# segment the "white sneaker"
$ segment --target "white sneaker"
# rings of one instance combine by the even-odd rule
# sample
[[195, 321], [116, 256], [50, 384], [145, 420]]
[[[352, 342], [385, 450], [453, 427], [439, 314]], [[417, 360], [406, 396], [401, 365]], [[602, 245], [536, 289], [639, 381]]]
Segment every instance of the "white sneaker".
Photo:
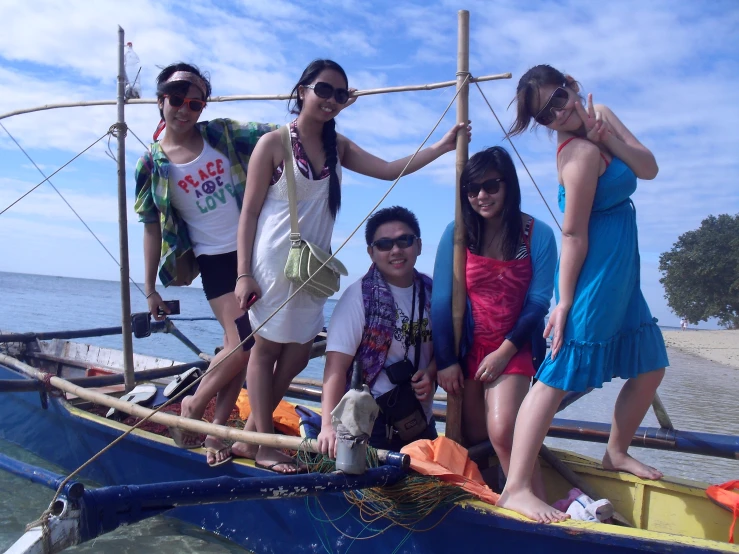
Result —
[[583, 521], [602, 522], [612, 517], [614, 512], [613, 506], [608, 499], [603, 499], [596, 501], [592, 500], [589, 496], [582, 494], [575, 499], [570, 505], [566, 512], [574, 519]]

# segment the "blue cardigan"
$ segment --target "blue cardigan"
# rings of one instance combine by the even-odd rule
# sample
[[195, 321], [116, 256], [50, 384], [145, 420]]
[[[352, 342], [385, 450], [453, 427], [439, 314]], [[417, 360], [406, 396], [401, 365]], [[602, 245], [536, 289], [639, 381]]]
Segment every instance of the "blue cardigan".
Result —
[[[530, 340], [534, 361], [534, 365], [537, 369], [543, 360], [546, 349], [546, 342], [543, 337], [544, 319], [549, 310], [553, 291], [555, 270], [557, 259], [557, 250], [554, 235], [550, 227], [539, 219], [534, 219], [531, 236], [530, 247], [533, 274], [521, 313], [514, 327], [506, 336], [519, 350]], [[453, 251], [454, 222], [450, 222], [442, 236], [437, 252], [434, 270], [431, 309], [431, 316], [433, 323], [433, 343], [435, 360], [438, 369], [442, 370], [458, 362], [464, 369], [464, 361], [472, 343], [474, 324], [469, 296], [467, 302], [459, 358], [455, 353], [452, 313]]]

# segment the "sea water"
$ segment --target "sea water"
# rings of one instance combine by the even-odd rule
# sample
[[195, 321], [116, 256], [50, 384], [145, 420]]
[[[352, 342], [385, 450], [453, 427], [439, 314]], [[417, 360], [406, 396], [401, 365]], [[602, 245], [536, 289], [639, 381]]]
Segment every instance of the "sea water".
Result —
[[[116, 282], [0, 272], [0, 330], [17, 332], [82, 329], [120, 325], [120, 287]], [[671, 350], [669, 367], [659, 392], [676, 429], [739, 435], [739, 370]], [[158, 517], [124, 528], [68, 552], [103, 552], [115, 554], [152, 551], [168, 554], [193, 552], [218, 553], [245, 551], [198, 528], [167, 517]], [[0, 551], [4, 550], [22, 534], [26, 524], [36, 519], [47, 506], [53, 492], [49, 490], [0, 471]], [[739, 477], [739, 461], [645, 449], [632, 448], [633, 455], [669, 475], [716, 483]], [[558, 415], [566, 419], [610, 422], [614, 404], [622, 383], [617, 380], [579, 400]], [[156, 334], [144, 339], [134, 339], [134, 352], [169, 358], [184, 362], [195, 360], [195, 355], [172, 335]], [[203, 352], [212, 353], [222, 342], [222, 331], [216, 321], [181, 321], [175, 323]], [[162, 292], [166, 300], [180, 299], [181, 318], [213, 316], [202, 290], [194, 288], [174, 288]], [[547, 439], [547, 445], [583, 453], [598, 459], [603, 455], [605, 445], [558, 439]], [[0, 452], [59, 473], [63, 471], [0, 439]], [[78, 340], [101, 346], [120, 349], [122, 344], [120, 335]], [[300, 377], [322, 379], [322, 358], [312, 360]], [[146, 301], [141, 291], [131, 286], [132, 312], [147, 311]], [[659, 426], [654, 414], [650, 411], [642, 425]], [[335, 302], [329, 299], [325, 309], [326, 322], [330, 318]]]

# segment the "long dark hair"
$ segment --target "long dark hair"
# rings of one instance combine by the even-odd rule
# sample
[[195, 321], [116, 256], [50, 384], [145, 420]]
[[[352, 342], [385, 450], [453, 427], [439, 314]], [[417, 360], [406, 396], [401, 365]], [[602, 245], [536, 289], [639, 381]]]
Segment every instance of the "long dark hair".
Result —
[[509, 129], [508, 136], [514, 136], [522, 133], [529, 128], [536, 113], [537, 95], [540, 87], [549, 85], [554, 86], [561, 86], [567, 83], [569, 89], [577, 82], [567, 78], [565, 74], [549, 65], [541, 64], [531, 68], [521, 77], [517, 86], [516, 95], [512, 103], [516, 102], [516, 119]]
[[479, 182], [483, 180], [486, 173], [491, 170], [497, 171], [505, 183], [505, 199], [502, 213], [503, 227], [503, 251], [505, 260], [510, 260], [514, 258], [519, 245], [523, 226], [521, 214], [521, 195], [519, 182], [514, 164], [508, 152], [503, 147], [495, 146], [474, 154], [468, 161], [460, 177], [460, 197], [463, 220], [465, 226], [468, 246], [471, 252], [480, 255], [483, 249], [484, 241], [484, 220], [478, 213], [473, 210], [468, 197], [468, 185], [473, 182]]
[[[336, 123], [334, 117], [324, 124], [322, 132], [322, 141], [324, 152], [326, 156], [326, 164], [330, 171], [329, 184], [329, 208], [334, 219], [341, 206], [341, 189], [336, 167], [338, 161], [337, 134], [335, 130]], [[287, 102], [290, 113], [299, 114], [303, 106], [303, 102], [298, 93], [299, 87], [311, 84], [323, 70], [333, 70], [340, 74], [348, 85], [348, 78], [342, 67], [334, 61], [326, 59], [315, 59], [304, 70], [299, 80], [290, 93], [294, 100]], [[291, 102], [294, 103], [291, 108]]]

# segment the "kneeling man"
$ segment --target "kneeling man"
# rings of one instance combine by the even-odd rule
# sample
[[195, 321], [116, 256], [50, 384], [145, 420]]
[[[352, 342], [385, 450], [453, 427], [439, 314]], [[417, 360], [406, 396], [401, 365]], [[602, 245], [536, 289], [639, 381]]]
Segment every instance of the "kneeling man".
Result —
[[369, 441], [373, 447], [397, 451], [407, 443], [420, 439], [433, 439], [437, 437], [432, 411], [432, 407], [436, 370], [433, 355], [430, 309], [432, 280], [415, 270], [416, 259], [421, 252], [420, 228], [416, 216], [407, 209], [395, 206], [377, 211], [367, 221], [365, 232], [367, 248], [372, 264], [365, 276], [348, 287], [336, 305], [329, 322], [322, 399], [322, 425], [318, 440], [321, 451], [334, 459], [336, 454], [336, 435], [331, 420], [331, 413], [349, 387], [355, 357], [363, 370], [363, 383], [367, 384], [381, 409]]

